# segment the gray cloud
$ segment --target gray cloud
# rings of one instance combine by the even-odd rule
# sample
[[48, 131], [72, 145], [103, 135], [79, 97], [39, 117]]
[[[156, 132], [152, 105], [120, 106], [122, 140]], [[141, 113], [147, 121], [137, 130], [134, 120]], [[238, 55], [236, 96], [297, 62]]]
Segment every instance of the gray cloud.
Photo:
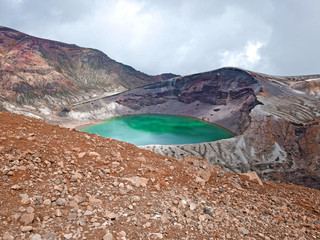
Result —
[[317, 58], [320, 52], [318, 45], [320, 37], [317, 25], [320, 21], [320, 16], [317, 11], [320, 6], [320, 2], [316, 0], [301, 1], [297, 0], [268, 0], [264, 1], [246, 0], [209, 1], [205, 0], [192, 1], [180, 0], [173, 1], [169, 0], [89, 0], [0, 0], [0, 24], [37, 36], [99, 49], [117, 61], [130, 65], [139, 70], [151, 74], [156, 74], [164, 72], [172, 72], [180, 74], [188, 74], [215, 69], [227, 65], [232, 65], [256, 71], [279, 75], [286, 75], [319, 73]]

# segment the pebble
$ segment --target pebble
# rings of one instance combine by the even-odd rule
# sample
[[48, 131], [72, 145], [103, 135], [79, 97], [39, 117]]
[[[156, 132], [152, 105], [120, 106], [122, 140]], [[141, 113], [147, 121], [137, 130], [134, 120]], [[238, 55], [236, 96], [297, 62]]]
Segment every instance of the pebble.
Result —
[[99, 153], [95, 152], [89, 152], [89, 156], [92, 157], [98, 157], [101, 155]]
[[30, 234], [29, 240], [42, 240], [41, 235], [39, 234], [32, 234], [31, 236]]
[[142, 199], [138, 196], [132, 196], [131, 198], [131, 202], [138, 202]]
[[88, 211], [88, 210], [84, 213], [85, 216], [89, 216], [94, 214], [93, 213], [92, 211]]
[[43, 204], [47, 206], [51, 205], [51, 200], [49, 199], [45, 199], [43, 202]]
[[61, 217], [62, 215], [62, 213], [60, 209], [56, 209], [55, 215], [58, 217]]
[[196, 209], [197, 205], [195, 203], [191, 202], [190, 205], [190, 210], [192, 211]]
[[82, 175], [79, 173], [74, 173], [71, 178], [71, 180], [72, 182], [82, 179]]
[[133, 183], [131, 184], [137, 187], [146, 187], [149, 180], [149, 179], [141, 177], [136, 176], [134, 177], [128, 178], [124, 178], [122, 179], [130, 182]]
[[9, 234], [11, 233], [5, 232], [2, 236], [3, 240], [14, 240], [14, 239], [13, 235]]
[[27, 207], [26, 209], [27, 213], [33, 213], [35, 209], [32, 207]]
[[73, 235], [72, 233], [67, 233], [69, 234], [63, 234], [63, 237], [67, 239], [71, 239]]
[[239, 229], [244, 235], [247, 235], [249, 232], [246, 228], [242, 227]]
[[103, 236], [103, 240], [113, 240], [113, 235], [110, 233], [108, 233]]
[[96, 205], [101, 205], [102, 204], [102, 200], [98, 199], [94, 197], [90, 197], [89, 200], [89, 204]]
[[23, 199], [28, 199], [29, 198], [28, 194], [20, 194], [20, 197]]
[[200, 215], [199, 217], [199, 221], [202, 222], [204, 222], [206, 220], [206, 216], [204, 215]]
[[33, 227], [31, 226], [21, 226], [21, 231], [24, 232], [29, 232], [33, 230]]
[[68, 215], [67, 219], [70, 221], [73, 221], [77, 219], [78, 215], [77, 213], [72, 212]]
[[55, 240], [56, 238], [56, 234], [54, 233], [50, 233], [42, 235], [42, 238], [45, 239]]
[[56, 200], [56, 204], [59, 206], [65, 206], [66, 204], [66, 200], [64, 198], [60, 198]]
[[125, 238], [126, 236], [126, 232], [124, 231], [120, 231], [118, 234], [118, 236]]
[[159, 233], [152, 233], [151, 235], [155, 236], [155, 238], [162, 239], [163, 239], [163, 234]]
[[12, 186], [11, 185], [11, 189], [16, 190], [21, 190], [22, 188], [20, 185], [16, 184]]
[[20, 218], [20, 221], [24, 223], [26, 225], [27, 225], [33, 222], [34, 220], [34, 218], [35, 214], [33, 213], [27, 213], [23, 214]]
[[112, 212], [107, 211], [105, 212], [105, 216], [108, 220], [109, 219], [113, 220], [117, 218], [117, 215], [116, 214]]
[[36, 205], [40, 205], [43, 201], [43, 197], [41, 196], [35, 196]]

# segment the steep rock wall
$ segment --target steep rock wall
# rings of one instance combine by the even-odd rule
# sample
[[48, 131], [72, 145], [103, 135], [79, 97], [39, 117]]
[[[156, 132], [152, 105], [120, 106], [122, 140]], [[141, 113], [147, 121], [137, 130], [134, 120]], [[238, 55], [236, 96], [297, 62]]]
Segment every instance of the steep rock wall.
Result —
[[109, 97], [102, 98], [97, 100], [79, 104], [73, 104], [72, 111], [68, 114], [70, 118], [96, 119], [101, 119], [109, 117], [133, 114], [154, 113], [181, 115], [194, 117], [217, 124], [231, 131], [239, 134], [249, 125], [249, 113], [252, 108], [258, 104], [256, 94], [260, 91], [261, 87], [257, 80], [246, 72], [239, 69], [229, 68], [223, 68], [218, 70], [182, 77], [175, 78], [159, 83], [148, 85]]

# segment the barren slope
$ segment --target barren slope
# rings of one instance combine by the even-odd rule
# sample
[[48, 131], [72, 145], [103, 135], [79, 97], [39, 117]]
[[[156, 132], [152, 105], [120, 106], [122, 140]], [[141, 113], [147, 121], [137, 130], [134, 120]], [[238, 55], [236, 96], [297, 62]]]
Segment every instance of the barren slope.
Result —
[[133, 145], [51, 125], [39, 120], [9, 113], [0, 113], [0, 154], [1, 174], [0, 202], [1, 208], [0, 235], [4, 239], [110, 239], [165, 239], [320, 239], [320, 192], [314, 189], [288, 184], [265, 182], [261, 185], [245, 176], [226, 172], [219, 167], [210, 165], [205, 161], [193, 158], [187, 158], [182, 161], [137, 148]]
[[12, 109], [16, 108], [24, 110], [20, 105], [26, 105], [31, 108], [28, 110], [38, 113], [53, 112], [58, 115], [60, 108], [67, 107], [69, 104], [112, 93], [122, 91], [147, 84], [160, 81], [175, 76], [171, 74], [165, 74], [158, 76], [150, 76], [136, 70], [129, 66], [116, 62], [100, 51], [93, 49], [83, 48], [75, 45], [69, 44], [37, 38], [11, 29], [0, 26], [0, 101], [13, 104]]

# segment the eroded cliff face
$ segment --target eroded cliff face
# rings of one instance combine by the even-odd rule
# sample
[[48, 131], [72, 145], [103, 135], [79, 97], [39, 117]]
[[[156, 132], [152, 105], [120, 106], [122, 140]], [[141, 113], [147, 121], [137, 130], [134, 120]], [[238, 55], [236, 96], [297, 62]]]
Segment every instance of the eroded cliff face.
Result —
[[314, 97], [291, 89], [289, 82], [285, 84], [280, 78], [267, 78], [262, 75], [255, 77], [261, 85], [261, 91], [255, 96], [260, 104], [255, 106], [251, 111], [249, 115], [250, 123], [245, 131], [241, 134], [231, 139], [227, 139], [208, 143], [170, 146], [151, 146], [143, 147], [165, 155], [174, 156], [178, 158], [185, 156], [191, 155], [203, 157], [207, 159], [211, 162], [217, 164], [230, 171], [241, 172], [255, 171], [262, 177], [266, 179], [279, 180], [284, 180], [320, 189], [320, 127], [319, 123], [320, 117], [320, 105], [318, 100]]
[[178, 158], [191, 155], [205, 158], [211, 162], [220, 165], [226, 170], [236, 172], [244, 172], [255, 171], [264, 179], [288, 181], [294, 183], [316, 188], [320, 189], [320, 158], [320, 129], [319, 125], [314, 125], [304, 126], [293, 124], [283, 119], [278, 119], [272, 116], [261, 117], [253, 118], [249, 128], [242, 135], [229, 139], [206, 143], [185, 145], [163, 146], [155, 145], [142, 147], [164, 155], [171, 156]]
[[85, 119], [107, 118], [115, 116], [133, 114], [152, 113], [181, 115], [194, 117], [208, 121], [222, 126], [235, 133], [240, 133], [249, 125], [249, 113], [251, 109], [259, 103], [256, 98], [256, 94], [260, 91], [261, 85], [257, 80], [246, 72], [238, 69], [230, 68], [223, 68], [218, 70], [182, 77], [175, 78], [159, 83], [152, 84], [125, 92], [114, 96], [102, 98], [97, 100], [79, 104], [75, 104], [69, 114], [69, 117], [76, 118], [81, 117]]

